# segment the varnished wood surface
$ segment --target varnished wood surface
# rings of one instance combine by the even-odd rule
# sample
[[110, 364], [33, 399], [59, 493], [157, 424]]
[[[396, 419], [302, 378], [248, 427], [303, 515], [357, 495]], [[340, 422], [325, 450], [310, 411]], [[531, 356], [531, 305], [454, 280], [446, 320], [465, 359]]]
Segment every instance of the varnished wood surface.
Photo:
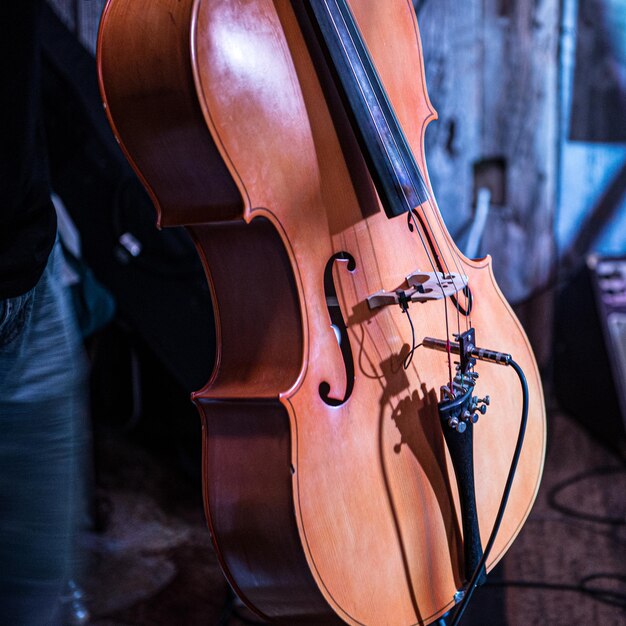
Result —
[[203, 418], [203, 469], [212, 480], [205, 482], [205, 510], [220, 562], [234, 589], [245, 602], [269, 622], [276, 621], [291, 624], [341, 624], [318, 590], [306, 563], [293, 513], [293, 499], [291, 486], [289, 417], [278, 401], [246, 403], [229, 401], [212, 401], [202, 398], [197, 402]]
[[107, 25], [116, 24], [108, 46], [99, 45], [98, 54], [101, 85], [104, 76], [115, 77], [114, 94], [110, 100], [105, 96], [105, 106], [114, 105], [116, 112], [107, 114], [121, 145], [152, 197], [158, 212], [158, 221], [161, 226], [202, 223], [210, 216], [211, 221], [235, 218], [241, 211], [241, 200], [229, 174], [218, 155], [213, 141], [205, 126], [195, 93], [188, 40], [190, 35], [190, 2], [165, 2], [161, 0], [136, 0], [131, 8], [124, 3], [108, 3], [101, 19], [103, 30], [108, 30]]
[[[128, 153], [159, 203], [161, 224], [196, 224], [193, 231], [214, 292], [219, 342], [218, 366], [209, 384], [195, 396], [198, 403], [240, 400], [254, 423], [263, 419], [260, 398], [280, 402], [289, 421], [291, 468], [282, 467], [292, 486], [289, 501], [298, 535], [296, 542], [286, 526], [248, 528], [241, 559], [226, 516], [213, 496], [231, 481], [253, 479], [231, 467], [231, 475], [219, 473], [207, 456], [245, 450], [218, 439], [205, 442], [205, 501], [228, 576], [258, 610], [288, 625], [309, 601], [311, 620], [319, 619], [318, 595], [348, 624], [397, 625], [431, 622], [452, 606], [452, 595], [461, 585], [462, 541], [453, 473], [438, 422], [436, 394], [448, 375], [444, 356], [420, 348], [406, 373], [401, 365], [411, 333], [406, 319], [398, 308], [369, 312], [364, 298], [381, 289], [394, 290], [412, 270], [430, 269], [428, 257], [403, 217], [387, 220], [370, 183], [354, 188], [354, 171], [363, 165], [343, 152], [311, 60], [289, 2], [229, 0], [113, 0], [103, 18], [99, 58], [103, 88], [109, 114]], [[540, 380], [526, 337], [494, 282], [489, 259], [473, 262], [460, 258], [432, 201], [418, 210], [426, 233], [440, 244], [439, 254], [469, 277], [475, 299], [472, 321], [479, 345], [511, 353], [528, 375], [532, 406], [527, 437], [509, 507], [488, 568], [504, 554], [529, 513], [541, 475], [545, 443], [545, 419]], [[426, 173], [423, 137], [427, 122], [435, 117], [426, 94], [417, 27], [409, 0], [381, 3], [374, 0], [354, 0], [350, 3], [422, 172]], [[491, 407], [475, 428], [477, 501], [484, 542], [493, 522], [512, 455], [521, 408], [521, 397], [513, 371], [484, 363], [476, 391], [491, 396]], [[356, 362], [353, 396], [342, 406], [330, 407], [319, 396], [320, 382], [331, 381], [331, 396], [342, 398], [347, 383], [340, 350], [329, 322], [323, 286], [324, 267], [332, 255], [345, 249], [357, 262], [353, 273], [337, 262], [334, 279]], [[417, 336], [445, 337], [445, 305], [440, 300], [411, 308]], [[255, 573], [254, 541], [269, 546], [267, 532], [288, 533], [289, 559]], [[253, 480], [244, 498], [227, 502], [233, 516], [264, 505], [264, 494]], [[306, 562], [317, 589], [294, 583], [294, 594], [288, 594], [289, 566]], [[252, 445], [247, 464], [264, 467], [263, 445]], [[448, 302], [449, 326], [455, 332], [458, 322]], [[247, 262], [252, 270], [249, 282], [241, 276]], [[252, 234], [226, 241], [244, 228]], [[189, 166], [182, 183], [173, 179]], [[212, 430], [220, 416], [211, 412]], [[220, 223], [237, 218], [232, 228]], [[232, 435], [245, 441], [243, 430]]]

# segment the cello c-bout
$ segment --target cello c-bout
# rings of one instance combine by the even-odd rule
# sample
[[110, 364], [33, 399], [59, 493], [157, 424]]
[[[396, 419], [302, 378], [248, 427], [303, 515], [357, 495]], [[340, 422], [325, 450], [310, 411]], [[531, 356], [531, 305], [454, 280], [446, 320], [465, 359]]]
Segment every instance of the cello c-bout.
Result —
[[[98, 57], [102, 94], [114, 134], [154, 200], [160, 226], [185, 225], [194, 239], [212, 289], [218, 346], [215, 370], [206, 385], [193, 396], [203, 422], [203, 476], [205, 511], [217, 555], [228, 580], [247, 605], [268, 621], [286, 624], [356, 624], [405, 626], [430, 623], [454, 607], [454, 596], [468, 578], [469, 529], [438, 409], [446, 388], [453, 398], [464, 372], [455, 372], [450, 347], [454, 334], [514, 356], [527, 375], [530, 401], [526, 439], [503, 523], [487, 565], [489, 571], [511, 545], [529, 513], [539, 485], [545, 450], [545, 412], [538, 370], [526, 335], [494, 281], [490, 259], [464, 259], [445, 229], [428, 178], [422, 140], [428, 123], [436, 117], [426, 92], [419, 31], [410, 0], [332, 0], [109, 0], [101, 22]], [[517, 380], [506, 368], [478, 361], [474, 390], [488, 399], [489, 409], [473, 427], [474, 544], [486, 543], [495, 518], [514, 449], [522, 401]], [[323, 12], [332, 5], [354, 19], [353, 41], [361, 36], [373, 66], [362, 76], [381, 97], [350, 103], [357, 89], [343, 82], [335, 62], [333, 14]], [[419, 345], [425, 337], [441, 338], [447, 353]], [[390, 208], [396, 192], [398, 202], [412, 202], [407, 213]], [[389, 105], [378, 127], [376, 107], [386, 99]], [[374, 135], [358, 120], [372, 112]], [[399, 158], [386, 160], [393, 139]]]

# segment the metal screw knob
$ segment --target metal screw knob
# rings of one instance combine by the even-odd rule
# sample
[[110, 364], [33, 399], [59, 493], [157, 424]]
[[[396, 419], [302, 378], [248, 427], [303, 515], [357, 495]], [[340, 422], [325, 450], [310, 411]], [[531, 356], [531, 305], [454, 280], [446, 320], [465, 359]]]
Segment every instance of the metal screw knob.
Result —
[[448, 423], [449, 427], [455, 430], [460, 433], [463, 433], [466, 429], [467, 426], [465, 421], [460, 420], [456, 417], [452, 417], [448, 419]]

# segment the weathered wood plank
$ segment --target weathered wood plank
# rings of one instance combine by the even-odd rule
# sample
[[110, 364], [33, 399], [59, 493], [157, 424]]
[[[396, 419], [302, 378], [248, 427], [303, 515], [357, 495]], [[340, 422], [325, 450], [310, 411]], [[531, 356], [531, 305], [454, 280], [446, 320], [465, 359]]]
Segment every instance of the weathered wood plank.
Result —
[[[605, 76], [605, 87], [614, 86], [619, 70], [626, 76], [626, 38], [622, 32], [621, 40], [612, 30], [620, 26], [619, 15], [624, 16], [625, 0], [602, 3], [597, 0], [579, 5], [578, 0], [564, 0], [561, 80], [563, 85], [561, 107], [562, 130], [561, 135], [561, 172], [558, 194], [559, 201], [556, 233], [561, 259], [562, 274], [566, 276], [584, 261], [584, 255], [592, 250], [607, 255], [623, 255], [626, 248], [626, 195], [623, 191], [626, 172], [626, 147], [622, 141], [626, 119], [626, 109], [622, 109], [622, 120], [612, 119], [614, 134], [604, 127], [602, 120], [607, 113], [601, 98], [594, 102], [593, 98], [602, 93], [600, 78]], [[590, 53], [600, 37], [607, 37], [613, 48], [604, 50], [605, 55], [613, 58], [609, 76], [605, 75], [607, 59], [586, 58], [583, 52]], [[589, 12], [592, 8], [603, 19], [590, 20]], [[612, 138], [612, 143], [599, 143], [602, 138]], [[613, 91], [609, 96], [615, 98], [623, 97]], [[608, 191], [612, 198], [605, 198]]]
[[[473, 216], [473, 164], [482, 159], [501, 157], [506, 164], [506, 197], [503, 204], [492, 206], [480, 252], [493, 255], [495, 274], [506, 296], [513, 302], [522, 301], [551, 279], [555, 261], [553, 229], [558, 156], [557, 89], [559, 5], [556, 0], [530, 3], [490, 0], [466, 2], [460, 12], [458, 2], [445, 1], [421, 3], [420, 19], [431, 98], [441, 116], [426, 136], [430, 173], [442, 212], [452, 233], [458, 233], [464, 222]], [[541, 363], [548, 359], [551, 303], [543, 298], [524, 311], [524, 319]]]

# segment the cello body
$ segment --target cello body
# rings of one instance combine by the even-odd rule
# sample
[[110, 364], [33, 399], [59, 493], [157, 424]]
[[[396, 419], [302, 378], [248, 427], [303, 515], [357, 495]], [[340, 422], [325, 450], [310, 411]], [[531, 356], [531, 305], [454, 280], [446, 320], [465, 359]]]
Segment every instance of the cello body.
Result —
[[[355, 624], [404, 626], [430, 623], [454, 607], [454, 594], [463, 584], [463, 538], [459, 498], [437, 411], [440, 386], [448, 379], [447, 355], [418, 347], [407, 370], [402, 366], [412, 334], [400, 307], [368, 308], [367, 297], [381, 290], [394, 291], [414, 270], [428, 268], [430, 259], [403, 217], [387, 218], [338, 98], [331, 95], [289, 0], [110, 0], [102, 19], [98, 50], [100, 80], [106, 111], [120, 144], [154, 200], [160, 227], [186, 225], [203, 260], [215, 307], [217, 355], [213, 377], [193, 397], [202, 417], [204, 506], [213, 543], [226, 577], [245, 603], [267, 621], [286, 624]], [[486, 569], [490, 570], [507, 551], [528, 516], [539, 486], [545, 450], [545, 413], [538, 369], [525, 334], [495, 282], [490, 259], [468, 260], [454, 246], [434, 202], [422, 208], [424, 234], [455, 259], [473, 287], [471, 321], [480, 343], [513, 354], [528, 378], [530, 401], [526, 439], [504, 520]], [[436, 115], [427, 97], [419, 33], [410, 0], [349, 0], [351, 8], [429, 190], [423, 143], [426, 126]], [[517, 380], [506, 368], [482, 365], [477, 390], [491, 396], [490, 410], [473, 429], [476, 500], [481, 535], [486, 542], [495, 517], [513, 453], [521, 406]], [[456, 330], [453, 308], [441, 299], [418, 304], [410, 310], [417, 337], [446, 337], [445, 319]]]

